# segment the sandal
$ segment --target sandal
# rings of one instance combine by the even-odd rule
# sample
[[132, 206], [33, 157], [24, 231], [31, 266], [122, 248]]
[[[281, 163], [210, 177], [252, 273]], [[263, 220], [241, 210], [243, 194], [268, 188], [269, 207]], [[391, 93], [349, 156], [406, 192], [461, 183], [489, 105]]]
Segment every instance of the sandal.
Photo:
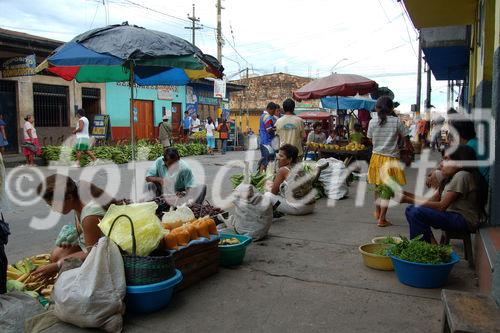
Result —
[[378, 227], [385, 227], [392, 226], [392, 223], [386, 220], [384, 221], [379, 221], [377, 224]]

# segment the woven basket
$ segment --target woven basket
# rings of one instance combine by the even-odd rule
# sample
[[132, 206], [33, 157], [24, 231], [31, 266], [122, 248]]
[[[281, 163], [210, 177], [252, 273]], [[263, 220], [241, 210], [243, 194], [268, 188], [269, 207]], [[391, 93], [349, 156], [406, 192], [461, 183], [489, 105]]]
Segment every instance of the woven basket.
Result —
[[136, 244], [135, 233], [133, 223], [129, 216], [122, 214], [115, 218], [109, 230], [108, 237], [110, 237], [111, 232], [117, 220], [121, 218], [126, 218], [130, 222], [132, 241], [132, 255], [129, 255], [122, 251], [122, 255], [124, 264], [126, 283], [128, 286], [152, 284], [166, 280], [175, 275], [175, 266], [172, 254], [168, 250], [161, 251], [157, 250], [148, 256], [136, 256]]

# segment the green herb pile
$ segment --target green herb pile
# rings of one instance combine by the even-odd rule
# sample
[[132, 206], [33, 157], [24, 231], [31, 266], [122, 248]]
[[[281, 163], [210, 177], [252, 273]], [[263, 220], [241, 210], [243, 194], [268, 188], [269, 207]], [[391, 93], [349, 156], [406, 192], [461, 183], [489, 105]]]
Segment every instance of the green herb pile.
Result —
[[[117, 164], [129, 163], [132, 159], [132, 149], [131, 145], [118, 145], [116, 146], [100, 146], [92, 147], [92, 151], [97, 158], [103, 160], [110, 160]], [[42, 157], [47, 161], [60, 161], [68, 163], [76, 160], [76, 154], [75, 149], [61, 146], [44, 146], [42, 149]], [[135, 148], [135, 152], [136, 160], [154, 160], [163, 155], [163, 146], [159, 143], [151, 144], [144, 140], [139, 140]], [[206, 145], [199, 143], [189, 143], [185, 144], [177, 144], [173, 146], [178, 150], [181, 157], [196, 155], [201, 155], [206, 153]], [[83, 167], [91, 161], [87, 155], [83, 155], [80, 162]]]
[[451, 257], [452, 249], [450, 245], [433, 245], [421, 240], [422, 236], [421, 235], [409, 241], [406, 237], [402, 237], [402, 242], [391, 247], [387, 250], [388, 254], [410, 262], [429, 264], [439, 264], [451, 262]]

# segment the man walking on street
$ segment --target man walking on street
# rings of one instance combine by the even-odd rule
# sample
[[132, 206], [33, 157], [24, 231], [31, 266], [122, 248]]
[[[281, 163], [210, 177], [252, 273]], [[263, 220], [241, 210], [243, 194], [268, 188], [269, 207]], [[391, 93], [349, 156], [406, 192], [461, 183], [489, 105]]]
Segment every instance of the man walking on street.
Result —
[[183, 124], [183, 134], [185, 138], [189, 137], [190, 131], [191, 122], [191, 118], [189, 115], [189, 111], [185, 111], [184, 113]]
[[163, 121], [159, 124], [159, 139], [164, 149], [170, 147], [172, 144], [172, 129], [169, 123], [168, 118], [166, 115], [163, 117]]
[[76, 136], [76, 141], [75, 145], [76, 153], [76, 165], [74, 166], [80, 167], [80, 162], [81, 154], [83, 153], [87, 155], [95, 162], [96, 158], [90, 149], [89, 123], [88, 119], [85, 115], [84, 109], [79, 109], [77, 112], [78, 119], [79, 118], [77, 127], [72, 131]]
[[295, 103], [292, 99], [288, 98], [283, 103], [283, 108], [284, 114], [281, 118], [277, 120], [276, 125], [276, 133], [279, 138], [280, 146], [287, 144], [294, 146], [298, 149], [298, 161], [303, 157], [303, 153], [302, 142], [305, 135], [304, 122], [302, 119], [294, 114]]
[[194, 113], [190, 122], [190, 129], [192, 133], [195, 133], [200, 131], [201, 129], [201, 122], [199, 118], [198, 118], [196, 113]]
[[275, 120], [274, 116], [277, 109], [277, 105], [271, 101], [267, 106], [265, 112], [264, 110], [260, 118], [259, 128], [260, 144], [261, 158], [259, 162], [259, 171], [265, 171], [270, 160], [274, 160], [274, 151], [272, 147], [272, 142], [275, 136]]

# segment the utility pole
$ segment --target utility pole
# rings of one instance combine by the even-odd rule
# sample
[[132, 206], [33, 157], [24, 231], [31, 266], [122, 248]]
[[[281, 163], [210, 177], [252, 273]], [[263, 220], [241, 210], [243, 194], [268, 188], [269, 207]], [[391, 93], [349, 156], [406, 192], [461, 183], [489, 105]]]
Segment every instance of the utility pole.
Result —
[[217, 0], [217, 6], [216, 4], [217, 12], [217, 58], [220, 64], [221, 62], [222, 64], [222, 53], [223, 41], [222, 32], [221, 13], [222, 9], [224, 9], [221, 5], [221, 0]]
[[419, 36], [418, 49], [418, 61], [417, 78], [416, 109], [416, 116], [420, 116], [421, 102], [421, 95], [422, 75], [422, 49], [421, 36]]
[[193, 4], [192, 7], [193, 12], [191, 17], [190, 18], [189, 13], [187, 14], [188, 16], [187, 18], [192, 21], [192, 26], [190, 27], [185, 27], [185, 29], [193, 30], [192, 31], [192, 44], [195, 45], [195, 31], [198, 30], [203, 29], [202, 27], [198, 27], [197, 28], [196, 23], [200, 21], [200, 18], [195, 16], [195, 4]]
[[432, 92], [431, 85], [431, 70], [428, 63], [427, 64], [427, 78], [426, 97], [426, 106], [425, 104], [426, 109], [426, 113], [429, 113], [430, 115], [431, 107], [431, 90]]

